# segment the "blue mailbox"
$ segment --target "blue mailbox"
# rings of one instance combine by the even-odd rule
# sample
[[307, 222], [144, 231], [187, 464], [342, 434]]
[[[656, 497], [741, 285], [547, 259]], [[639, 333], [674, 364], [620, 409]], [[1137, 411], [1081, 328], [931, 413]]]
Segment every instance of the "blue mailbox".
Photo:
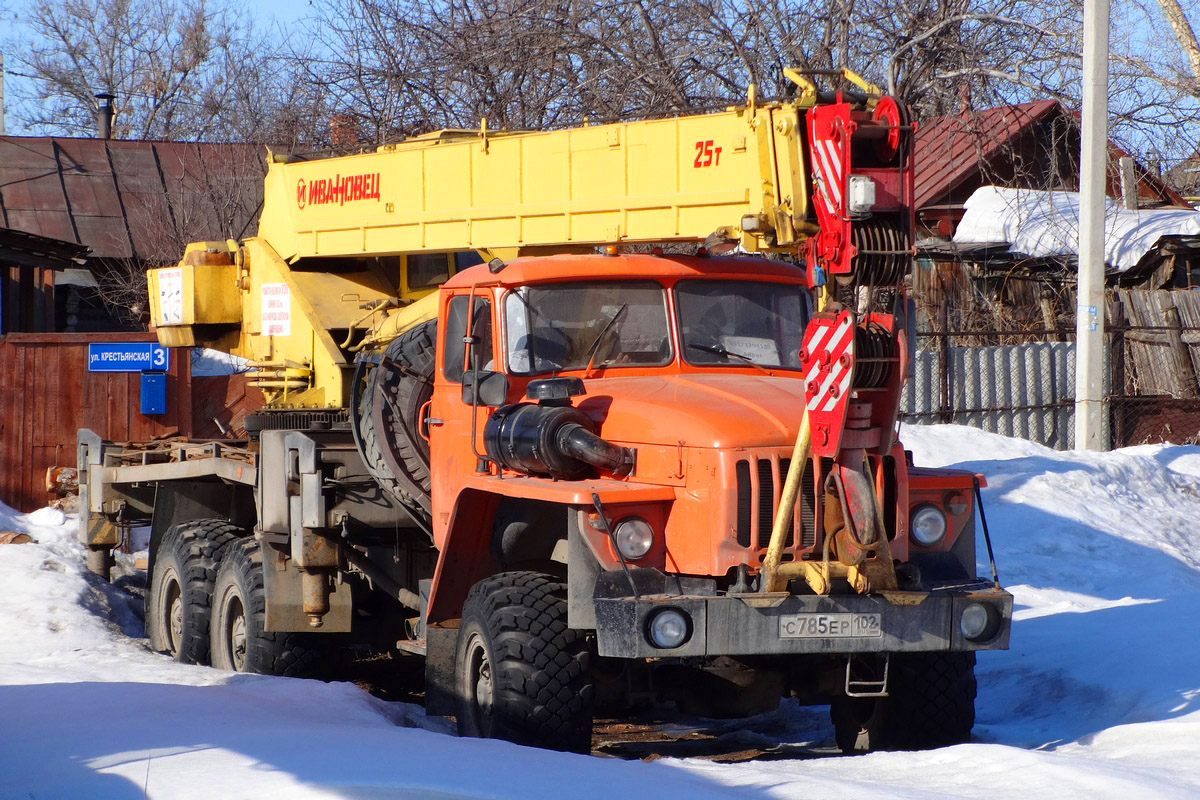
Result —
[[158, 415], [166, 413], [166, 374], [160, 372], [152, 373], [146, 372], [141, 374], [140, 411], [143, 415]]

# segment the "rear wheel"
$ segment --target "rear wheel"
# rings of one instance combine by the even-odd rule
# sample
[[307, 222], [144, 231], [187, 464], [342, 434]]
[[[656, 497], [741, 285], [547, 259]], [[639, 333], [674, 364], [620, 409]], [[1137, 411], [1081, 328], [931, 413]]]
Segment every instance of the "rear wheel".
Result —
[[146, 628], [152, 649], [169, 654], [180, 663], [209, 664], [209, 626], [211, 614], [211, 601], [217, 569], [219, 551], [228, 542], [245, 535], [245, 531], [226, 521], [213, 519], [196, 521], [173, 526], [163, 536], [156, 549], [149, 593], [146, 602]]
[[458, 690], [458, 728], [460, 735], [499, 739], [550, 749], [585, 753], [591, 751], [592, 705], [591, 650], [582, 632], [567, 628], [566, 585], [546, 575], [533, 572], [511, 572], [492, 576], [474, 585], [467, 599], [458, 636], [456, 663]]
[[233, 671], [299, 677], [313, 677], [319, 674], [323, 661], [316, 637], [322, 635], [284, 632], [269, 632], [265, 630], [265, 594], [261, 551], [259, 543], [250, 537], [229, 544], [222, 554], [220, 568], [215, 581], [210, 640], [213, 666]]
[[846, 754], [884, 750], [921, 750], [968, 742], [975, 717], [974, 703], [977, 687], [974, 674], [975, 656], [973, 652], [948, 652], [944, 653], [898, 654], [891, 657], [888, 697], [874, 698], [839, 697], [830, 706], [838, 745]]

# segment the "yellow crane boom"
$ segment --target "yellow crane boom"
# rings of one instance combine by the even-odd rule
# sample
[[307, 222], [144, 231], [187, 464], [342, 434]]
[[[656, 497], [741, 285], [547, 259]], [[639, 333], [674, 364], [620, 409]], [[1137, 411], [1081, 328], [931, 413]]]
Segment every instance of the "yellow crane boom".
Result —
[[805, 77], [790, 75], [802, 90], [792, 102], [755, 103], [753, 88], [745, 105], [711, 113], [538, 132], [494, 132], [487, 129], [439, 131], [358, 155], [308, 159], [270, 154], [258, 235], [243, 241], [193, 243], [177, 266], [150, 271], [151, 314], [161, 343], [168, 346], [208, 345], [249, 359], [270, 406], [285, 408], [345, 407], [354, 347], [385, 341], [407, 326], [434, 315], [419, 301], [457, 270], [483, 258], [588, 250], [602, 244], [716, 240], [752, 251], [794, 251], [818, 229], [810, 214], [812, 167], [806, 163], [804, 115], [816, 102], [816, 93]]

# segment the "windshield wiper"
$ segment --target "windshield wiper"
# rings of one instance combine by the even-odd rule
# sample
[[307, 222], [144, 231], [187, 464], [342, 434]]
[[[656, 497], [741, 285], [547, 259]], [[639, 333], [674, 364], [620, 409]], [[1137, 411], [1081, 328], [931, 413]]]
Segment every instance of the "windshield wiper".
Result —
[[723, 346], [689, 342], [686, 346], [689, 348], [711, 353], [730, 359], [737, 359], [746, 363], [754, 367], [765, 374], [771, 374], [768, 370], [749, 357], [729, 350]]
[[585, 371], [585, 376], [589, 375], [593, 367], [593, 360], [600, 345], [605, 339], [609, 332], [617, 329], [616, 323], [623, 315], [628, 307], [628, 302], [624, 302], [621, 306], [597, 335], [587, 350], [588, 361]]

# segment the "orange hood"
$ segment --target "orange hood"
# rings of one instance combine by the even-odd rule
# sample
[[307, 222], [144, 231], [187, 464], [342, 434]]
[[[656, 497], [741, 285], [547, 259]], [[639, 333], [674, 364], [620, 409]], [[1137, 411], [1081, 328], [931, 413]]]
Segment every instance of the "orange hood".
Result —
[[585, 382], [587, 394], [577, 399], [576, 405], [587, 412], [600, 424], [600, 435], [607, 440], [638, 444], [682, 445], [708, 448], [788, 446], [793, 443], [799, 427], [804, 400], [802, 377], [779, 377], [738, 373], [716, 375], [704, 373], [594, 379]]

